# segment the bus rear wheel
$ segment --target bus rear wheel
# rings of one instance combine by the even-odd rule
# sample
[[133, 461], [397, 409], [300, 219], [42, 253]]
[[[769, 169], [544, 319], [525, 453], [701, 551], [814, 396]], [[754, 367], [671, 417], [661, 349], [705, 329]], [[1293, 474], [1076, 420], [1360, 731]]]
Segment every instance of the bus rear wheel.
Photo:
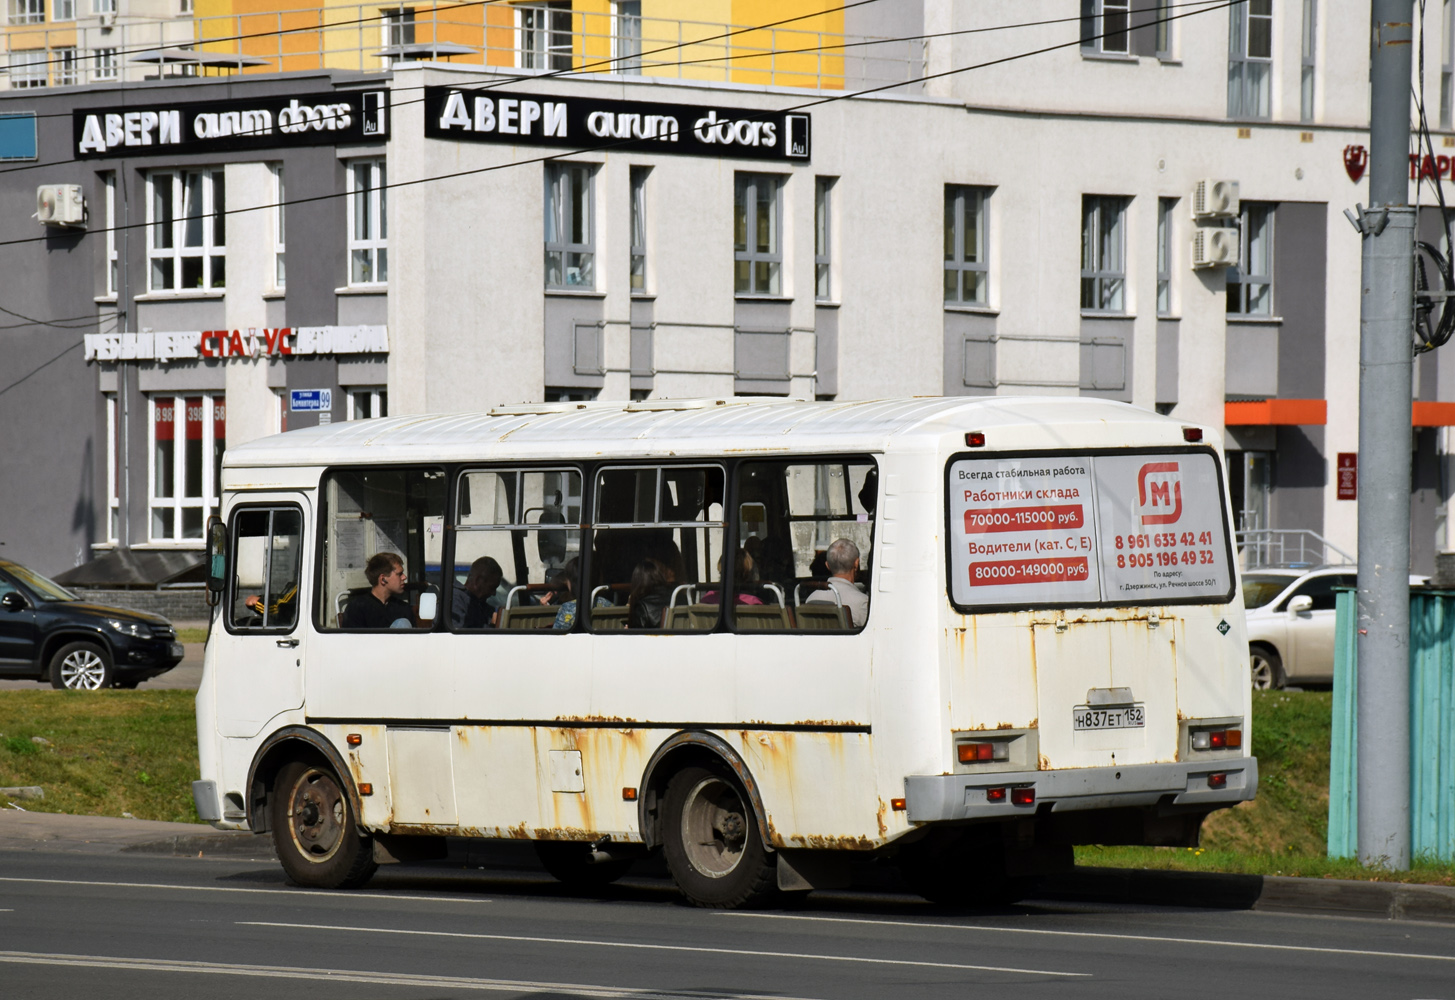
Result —
[[733, 909], [765, 899], [776, 891], [776, 866], [763, 844], [755, 813], [741, 785], [726, 769], [692, 766], [679, 771], [668, 784], [664, 806], [664, 850], [671, 875], [688, 900], [700, 907]]
[[295, 760], [281, 769], [274, 786], [271, 824], [275, 850], [286, 873], [298, 885], [322, 888], [355, 888], [364, 885], [376, 871], [370, 838], [360, 834], [347, 792], [330, 766]]

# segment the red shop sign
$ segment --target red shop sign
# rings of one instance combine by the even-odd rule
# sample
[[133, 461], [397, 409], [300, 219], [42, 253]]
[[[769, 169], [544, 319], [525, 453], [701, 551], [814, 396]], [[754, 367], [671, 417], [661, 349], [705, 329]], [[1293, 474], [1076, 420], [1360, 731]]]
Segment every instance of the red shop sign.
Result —
[[1337, 500], [1357, 500], [1357, 453], [1337, 453]]

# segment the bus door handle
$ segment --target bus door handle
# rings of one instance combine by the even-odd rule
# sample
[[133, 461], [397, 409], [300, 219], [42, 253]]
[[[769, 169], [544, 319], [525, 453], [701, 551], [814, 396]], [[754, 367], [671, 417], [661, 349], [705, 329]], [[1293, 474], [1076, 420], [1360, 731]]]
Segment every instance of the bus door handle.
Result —
[[299, 644], [299, 639], [295, 638], [285, 638], [276, 640], [276, 644], [278, 647], [289, 648], [296, 648]]

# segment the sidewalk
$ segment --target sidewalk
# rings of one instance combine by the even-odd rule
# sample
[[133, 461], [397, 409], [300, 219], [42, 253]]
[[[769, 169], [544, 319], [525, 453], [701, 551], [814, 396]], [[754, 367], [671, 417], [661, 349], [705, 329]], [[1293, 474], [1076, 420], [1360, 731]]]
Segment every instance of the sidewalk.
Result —
[[[1395, 883], [1079, 867], [1072, 873], [1047, 879], [1035, 898], [1045, 900], [1198, 907], [1455, 923], [1455, 888]], [[170, 823], [94, 816], [79, 816], [0, 809], [0, 850], [151, 854], [156, 855], [269, 860], [274, 858], [270, 837], [218, 830], [199, 824]], [[523, 857], [523, 844], [493, 845], [486, 842], [451, 840], [451, 857], [465, 856], [472, 865], [516, 870], [534, 860]]]

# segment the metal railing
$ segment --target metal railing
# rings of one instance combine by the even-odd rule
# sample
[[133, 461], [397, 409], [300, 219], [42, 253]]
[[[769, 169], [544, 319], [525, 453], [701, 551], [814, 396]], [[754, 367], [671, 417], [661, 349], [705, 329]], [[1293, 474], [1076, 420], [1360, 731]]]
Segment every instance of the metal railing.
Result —
[[1306, 529], [1255, 529], [1235, 532], [1235, 541], [1241, 557], [1243, 569], [1308, 567], [1326, 565], [1354, 565], [1355, 559], [1317, 533]]
[[[925, 61], [924, 41], [871, 38], [791, 26], [764, 29], [713, 22], [642, 18], [603, 13], [489, 5], [464, 5], [434, 1], [391, 9], [365, 4], [191, 18], [149, 19], [91, 15], [73, 21], [0, 27], [0, 52], [25, 58], [5, 58], [0, 87], [57, 85], [216, 73], [260, 73], [333, 69], [379, 72], [404, 61], [431, 61], [530, 72], [604, 73], [827, 90], [850, 90], [923, 78]], [[226, 65], [223, 56], [233, 56], [249, 65]], [[552, 17], [526, 17], [532, 10]]]

